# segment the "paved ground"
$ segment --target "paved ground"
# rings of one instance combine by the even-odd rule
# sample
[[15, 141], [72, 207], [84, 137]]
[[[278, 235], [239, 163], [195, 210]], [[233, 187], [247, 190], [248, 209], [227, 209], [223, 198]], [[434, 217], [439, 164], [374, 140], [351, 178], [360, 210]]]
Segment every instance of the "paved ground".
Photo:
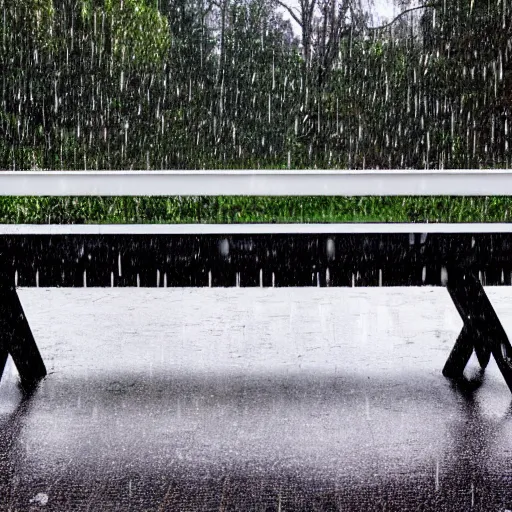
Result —
[[[0, 385], [0, 510], [237, 510], [278, 511], [301, 510], [502, 510], [512, 509], [512, 399], [493, 362], [482, 379], [474, 366], [468, 374], [474, 384], [457, 388], [441, 376], [441, 369], [462, 324], [445, 289], [310, 289], [24, 289], [19, 293], [50, 374], [30, 400], [21, 399], [12, 365]], [[512, 332], [512, 288], [487, 288], [506, 329]]]

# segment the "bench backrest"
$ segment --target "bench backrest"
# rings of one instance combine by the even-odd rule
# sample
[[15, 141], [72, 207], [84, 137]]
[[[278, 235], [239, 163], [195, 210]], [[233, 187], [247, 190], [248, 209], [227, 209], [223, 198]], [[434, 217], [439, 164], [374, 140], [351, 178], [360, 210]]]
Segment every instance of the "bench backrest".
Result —
[[0, 171], [0, 195], [9, 196], [309, 196], [498, 196], [512, 195], [512, 172], [505, 170], [474, 170], [422, 171], [414, 170], [324, 171], [228, 170], [224, 171], [210, 170], [206, 171]]

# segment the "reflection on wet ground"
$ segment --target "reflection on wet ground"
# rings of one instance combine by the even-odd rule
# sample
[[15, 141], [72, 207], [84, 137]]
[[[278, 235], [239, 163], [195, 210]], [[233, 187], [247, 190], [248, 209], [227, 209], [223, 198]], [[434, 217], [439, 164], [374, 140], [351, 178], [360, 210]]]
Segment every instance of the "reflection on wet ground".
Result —
[[[0, 508], [6, 510], [425, 510], [512, 510], [512, 398], [493, 361], [483, 376], [472, 365], [466, 384], [455, 385], [441, 376], [441, 368], [462, 325], [445, 289], [391, 289], [157, 290], [23, 290], [19, 293], [50, 374], [31, 398], [20, 395], [12, 365], [0, 385]], [[493, 288], [488, 293], [506, 329], [512, 324], [507, 302], [512, 290]]]

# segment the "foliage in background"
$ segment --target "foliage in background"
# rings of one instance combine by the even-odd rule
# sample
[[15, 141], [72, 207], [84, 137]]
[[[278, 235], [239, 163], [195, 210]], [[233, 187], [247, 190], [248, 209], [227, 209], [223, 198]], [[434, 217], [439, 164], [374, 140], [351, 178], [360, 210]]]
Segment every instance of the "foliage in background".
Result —
[[358, 0], [309, 0], [303, 5], [319, 8], [311, 20], [306, 11], [300, 20], [310, 28], [301, 44], [276, 9], [276, 0], [20, 0], [16, 2], [0, 0], [0, 66], [2, 70], [0, 101], [0, 168], [20, 170], [34, 168], [57, 169], [369, 168], [463, 168], [510, 167], [512, 81], [512, 7], [506, 2], [451, 0], [427, 3], [424, 10], [410, 12], [383, 30], [367, 30], [369, 16]]
[[510, 222], [512, 199], [507, 197], [484, 198], [480, 197], [359, 197], [355, 198], [333, 197], [115, 197], [98, 198], [80, 197], [0, 197], [0, 223], [68, 223], [72, 224], [97, 223], [214, 223], [357, 222]]
[[[0, 169], [39, 169], [355, 168], [463, 168], [510, 167], [512, 83], [512, 11], [507, 2], [449, 0], [424, 4], [424, 9], [409, 13], [382, 30], [367, 29], [370, 18], [359, 0], [306, 0], [299, 20], [307, 29], [300, 42], [276, 9], [276, 0], [20, 0], [16, 2], [0, 0], [0, 66], [2, 70], [0, 101]], [[220, 198], [0, 198], [0, 222], [209, 222], [460, 221], [509, 221], [509, 200], [505, 198]], [[315, 5], [320, 9], [312, 18], [307, 9]]]
[[[118, 167], [141, 153], [126, 142], [127, 138], [155, 134], [160, 124], [152, 109], [151, 91], [155, 77], [164, 68], [170, 42], [167, 19], [154, 7], [141, 0], [24, 0], [16, 2], [0, 1], [0, 8], [5, 20], [1, 35], [0, 67], [3, 73], [0, 106], [0, 168], [15, 169], [45, 168], [49, 169]], [[141, 138], [141, 144], [148, 146], [147, 139]]]

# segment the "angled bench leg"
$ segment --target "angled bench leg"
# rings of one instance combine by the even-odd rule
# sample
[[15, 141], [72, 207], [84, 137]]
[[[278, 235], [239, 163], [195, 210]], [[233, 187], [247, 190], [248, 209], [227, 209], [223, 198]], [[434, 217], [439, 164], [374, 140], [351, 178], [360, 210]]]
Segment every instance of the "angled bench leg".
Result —
[[1, 345], [1, 341], [0, 344], [0, 382], [4, 371], [7, 360], [8, 354], [7, 350], [5, 350]]
[[448, 359], [443, 370], [444, 375], [451, 378], [460, 378], [474, 349], [482, 369], [486, 367], [492, 354], [507, 384], [512, 392], [512, 347], [504, 330], [480, 282], [475, 274], [469, 271], [465, 273], [459, 270], [451, 270], [448, 274], [447, 289], [464, 323], [462, 330]]
[[22, 387], [27, 390], [33, 388], [46, 374], [46, 369], [34, 339], [17, 293], [14, 284], [6, 283], [6, 279], [0, 279], [0, 378], [3, 371], [7, 354], [11, 355], [19, 373]]
[[472, 354], [474, 348], [473, 341], [476, 336], [475, 333], [472, 333], [470, 328], [464, 325], [448, 358], [442, 372], [444, 376], [451, 378], [460, 378], [463, 374], [463, 372]]

